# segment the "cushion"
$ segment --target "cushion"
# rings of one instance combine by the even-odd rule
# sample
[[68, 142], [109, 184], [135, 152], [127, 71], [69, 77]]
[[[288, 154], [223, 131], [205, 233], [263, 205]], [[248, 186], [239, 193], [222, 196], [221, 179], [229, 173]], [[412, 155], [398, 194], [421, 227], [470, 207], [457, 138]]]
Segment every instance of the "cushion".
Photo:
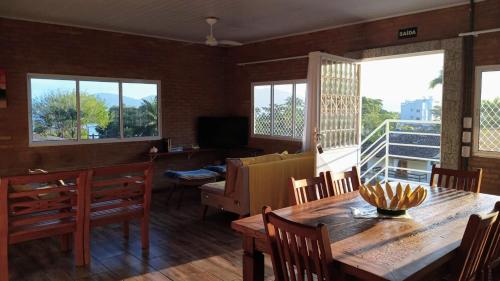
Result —
[[276, 153], [273, 154], [268, 154], [260, 156], [255, 157], [241, 158], [241, 160], [244, 166], [262, 163], [267, 162], [282, 160], [280, 154]]
[[225, 189], [225, 186], [226, 182], [224, 181], [217, 181], [219, 182], [214, 182], [205, 184], [200, 187], [201, 190], [206, 192], [213, 193], [223, 194]]
[[222, 174], [226, 173], [226, 165], [209, 165], [204, 167], [204, 169], [206, 169], [217, 173]]
[[197, 169], [199, 170], [181, 171], [167, 170], [164, 174], [166, 177], [178, 179], [189, 180], [201, 180], [213, 178], [214, 178], [220, 175], [219, 174], [215, 172], [205, 169]]
[[230, 194], [234, 192], [236, 187], [236, 183], [237, 179], [238, 169], [243, 166], [243, 164], [241, 160], [237, 158], [229, 158], [227, 159], [226, 160], [226, 172], [227, 170], [226, 177], [226, 186], [225, 190], [226, 190], [225, 194]]
[[304, 157], [310, 156], [311, 154], [311, 152], [301, 152], [303, 153], [289, 154], [282, 154], [280, 155], [282, 160], [294, 159]]

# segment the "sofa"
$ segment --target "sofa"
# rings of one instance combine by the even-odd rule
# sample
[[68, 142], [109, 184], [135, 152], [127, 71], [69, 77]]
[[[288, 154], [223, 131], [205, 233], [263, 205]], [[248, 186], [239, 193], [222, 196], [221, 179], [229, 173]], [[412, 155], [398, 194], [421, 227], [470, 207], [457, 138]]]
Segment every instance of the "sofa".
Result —
[[259, 214], [263, 205], [271, 206], [274, 210], [291, 205], [291, 196], [288, 182], [290, 177], [301, 178], [305, 178], [312, 177], [314, 172], [314, 157], [312, 153], [289, 154], [285, 152], [280, 154], [278, 153], [246, 158], [228, 158], [226, 161], [227, 167], [226, 180], [207, 184], [200, 187], [201, 191], [201, 202], [204, 207], [203, 217], [206, 214], [208, 207], [214, 207], [237, 214], [241, 217], [249, 215]]

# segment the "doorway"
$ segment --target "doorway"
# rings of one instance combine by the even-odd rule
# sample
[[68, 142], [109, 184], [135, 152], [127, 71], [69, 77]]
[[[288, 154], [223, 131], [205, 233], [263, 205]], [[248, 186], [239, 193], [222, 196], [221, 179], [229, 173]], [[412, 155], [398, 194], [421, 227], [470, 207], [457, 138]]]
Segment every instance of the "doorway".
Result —
[[432, 51], [393, 56], [389, 56], [366, 59], [361, 62], [361, 70], [360, 87], [362, 100], [361, 129], [361, 157], [360, 161], [362, 182], [373, 182], [402, 181], [416, 184], [429, 182], [432, 165], [441, 163], [441, 126], [444, 74], [444, 51]]

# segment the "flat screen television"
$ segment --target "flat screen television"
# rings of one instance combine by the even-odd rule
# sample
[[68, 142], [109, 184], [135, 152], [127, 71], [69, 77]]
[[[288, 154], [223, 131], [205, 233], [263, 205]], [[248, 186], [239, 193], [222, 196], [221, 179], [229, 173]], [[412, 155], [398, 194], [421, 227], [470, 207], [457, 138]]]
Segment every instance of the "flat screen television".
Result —
[[201, 148], [233, 148], [242, 147], [248, 145], [249, 121], [247, 117], [198, 117], [198, 125], [197, 142]]

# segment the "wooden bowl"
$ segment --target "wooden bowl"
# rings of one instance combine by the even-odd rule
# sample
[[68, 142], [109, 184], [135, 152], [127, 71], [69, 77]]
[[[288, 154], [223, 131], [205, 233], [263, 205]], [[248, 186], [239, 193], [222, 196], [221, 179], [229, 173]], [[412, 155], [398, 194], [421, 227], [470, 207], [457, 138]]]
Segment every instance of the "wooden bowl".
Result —
[[379, 213], [387, 215], [401, 215], [411, 208], [419, 205], [427, 198], [427, 190], [421, 186], [412, 189], [408, 183], [404, 189], [402, 184], [398, 183], [396, 186], [395, 191], [389, 183], [385, 183], [385, 189], [378, 183], [374, 186], [369, 184], [360, 186], [359, 192], [363, 199], [376, 208]]

